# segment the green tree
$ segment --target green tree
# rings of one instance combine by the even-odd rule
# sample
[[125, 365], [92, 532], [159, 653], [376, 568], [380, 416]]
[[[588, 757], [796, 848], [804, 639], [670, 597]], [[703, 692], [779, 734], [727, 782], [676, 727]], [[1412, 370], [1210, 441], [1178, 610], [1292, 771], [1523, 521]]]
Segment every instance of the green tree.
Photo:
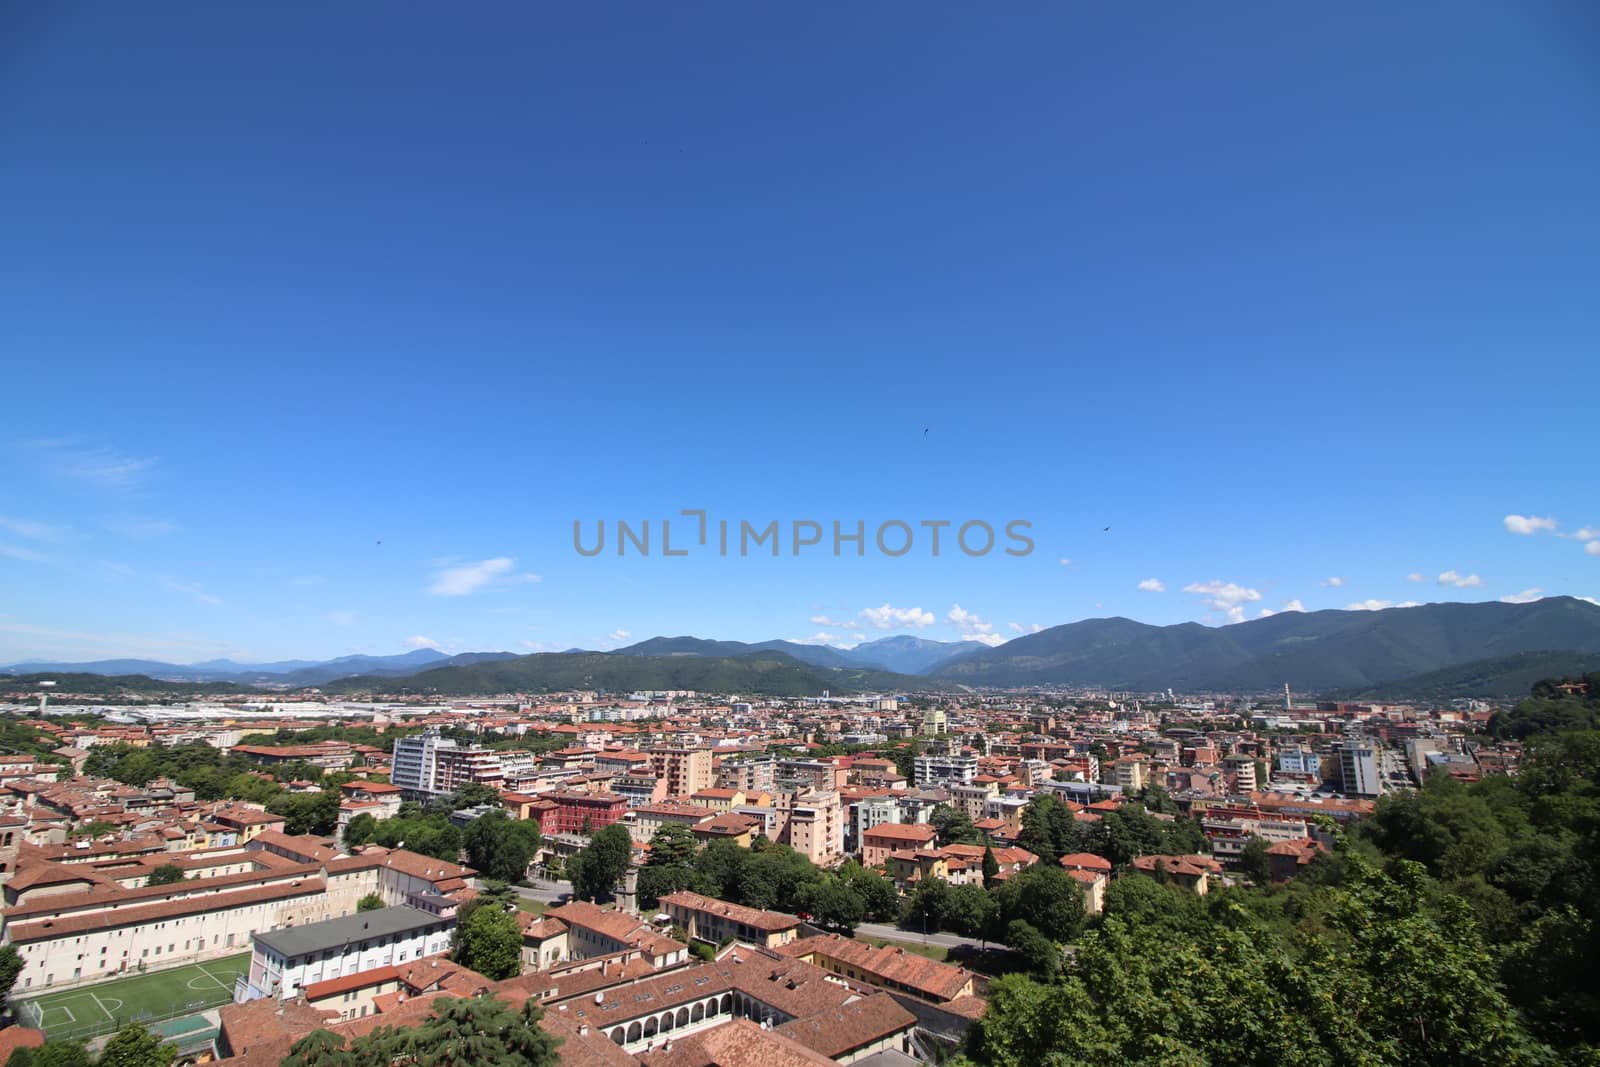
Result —
[[691, 830], [686, 826], [679, 823], [664, 823], [652, 836], [648, 863], [653, 866], [686, 865], [692, 861], [698, 849], [698, 844]]
[[1240, 855], [1239, 870], [1257, 885], [1267, 885], [1271, 880], [1271, 867], [1268, 855], [1266, 842], [1258, 836], [1250, 835]]
[[352, 817], [346, 825], [343, 834], [343, 842], [346, 849], [354, 849], [370, 843], [374, 840], [377, 830], [378, 820], [369, 813], [361, 813]]
[[289, 1054], [281, 1063], [281, 1067], [354, 1067], [354, 1057], [345, 1047], [345, 1038], [328, 1030], [319, 1028], [299, 1039], [290, 1047]]
[[796, 903], [800, 910], [807, 911], [818, 925], [852, 936], [856, 926], [864, 920], [866, 911], [864, 899], [844, 881], [830, 874], [820, 881], [808, 884]]
[[892, 880], [874, 871], [865, 869], [853, 864], [846, 864], [847, 870], [842, 870], [841, 874], [850, 886], [862, 899], [867, 919], [879, 922], [893, 922], [898, 916], [900, 908], [899, 895]]
[[609, 898], [621, 880], [632, 860], [631, 839], [626, 828], [620, 824], [612, 824], [595, 833], [589, 843], [572, 856], [567, 865], [568, 877], [572, 884], [575, 897], [586, 900], [599, 900]]
[[99, 1067], [170, 1067], [176, 1057], [177, 1050], [174, 1045], [163, 1043], [160, 1037], [152, 1033], [139, 1023], [133, 1023], [121, 1029], [107, 1042], [97, 1061]]
[[992, 888], [996, 883], [996, 878], [999, 873], [999, 865], [991, 847], [986, 844], [982, 862], [982, 876], [985, 887]]
[[514, 977], [521, 973], [522, 934], [514, 915], [498, 905], [474, 907], [457, 928], [453, 956], [457, 962], [493, 980]]
[[25, 966], [25, 962], [14, 945], [8, 944], [0, 947], [0, 1004], [7, 998]]
[[1058, 945], [1024, 920], [1019, 919], [1010, 921], [1004, 932], [1004, 940], [1024, 961], [1030, 974], [1042, 980], [1049, 980], [1054, 978], [1061, 965], [1062, 951]]
[[450, 797], [448, 802], [450, 810], [462, 810], [485, 805], [501, 806], [500, 794], [492, 788], [474, 782], [465, 784]]
[[937, 805], [930, 816], [930, 823], [936, 830], [938, 844], [942, 846], [954, 844], [980, 844], [984, 842], [984, 835], [974, 828], [971, 818], [964, 812], [947, 805]]
[[328, 835], [336, 829], [339, 805], [338, 793], [332, 789], [307, 793], [282, 793], [268, 802], [268, 810], [285, 818], [285, 833], [293, 834]]
[[1083, 930], [1085, 918], [1082, 886], [1058, 866], [1040, 863], [1011, 875], [993, 891], [996, 921], [1007, 930], [1012, 922], [1021, 920], [1045, 936], [1059, 942], [1071, 941]]
[[90, 1067], [91, 1059], [84, 1044], [76, 1041], [62, 1040], [47, 1040], [44, 1044], [32, 1050], [32, 1067]]
[[357, 903], [357, 912], [363, 912], [382, 909], [386, 906], [380, 894], [373, 892], [362, 897]]
[[182, 868], [175, 864], [165, 863], [152, 869], [147, 879], [147, 885], [152, 886], [168, 885], [184, 881], [186, 877]]
[[504, 810], [494, 810], [472, 821], [462, 836], [469, 864], [485, 876], [508, 882], [519, 882], [526, 879], [528, 867], [540, 849], [541, 837], [537, 824], [530, 821], [511, 819]]

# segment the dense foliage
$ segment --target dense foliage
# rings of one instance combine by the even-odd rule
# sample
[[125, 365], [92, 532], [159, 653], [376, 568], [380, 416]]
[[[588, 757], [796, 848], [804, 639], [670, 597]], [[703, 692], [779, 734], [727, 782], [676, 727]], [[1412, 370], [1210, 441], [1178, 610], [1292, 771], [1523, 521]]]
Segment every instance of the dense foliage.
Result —
[[494, 810], [470, 822], [463, 834], [463, 844], [466, 851], [468, 864], [485, 877], [507, 882], [524, 881], [529, 866], [539, 850], [541, 837], [538, 825], [532, 821], [511, 819], [504, 811]]
[[[197, 743], [168, 747], [94, 746], [84, 764], [85, 774], [108, 777], [130, 785], [143, 786], [158, 778], [166, 778], [194, 791], [197, 801], [236, 799], [265, 804], [269, 811], [284, 817], [288, 834], [331, 834], [337, 825], [339, 799], [336, 785], [353, 777], [347, 773], [329, 773], [307, 762], [262, 766], [236, 755], [226, 755], [210, 745]], [[323, 785], [323, 790], [308, 792], [289, 792], [281, 783], [305, 780]]]
[[390, 819], [378, 820], [365, 813], [354, 816], [346, 826], [343, 837], [346, 849], [368, 844], [376, 844], [389, 848], [403, 847], [409, 851], [453, 862], [459, 862], [465, 836], [443, 813], [424, 814], [415, 804], [402, 805], [401, 813]]
[[515, 907], [501, 898], [490, 897], [469, 903], [458, 917], [458, 924], [453, 937], [453, 958], [459, 963], [493, 980], [514, 977], [521, 973], [522, 934], [516, 919]]
[[281, 1067], [553, 1067], [558, 1062], [557, 1041], [539, 1027], [543, 1012], [538, 999], [527, 1000], [518, 1011], [492, 996], [442, 999], [424, 1022], [412, 1028], [379, 1027], [346, 1044], [344, 1036], [320, 1029], [295, 1042]]
[[[1290, 884], [1219, 890], [1205, 897], [1140, 876], [1118, 878], [1107, 891], [1103, 918], [1082, 935], [1052, 981], [1011, 976], [995, 982], [990, 1010], [971, 1035], [967, 1052], [977, 1062], [1004, 1065], [1090, 1062], [1208, 1064], [1411, 1064], [1593, 1062], [1600, 1058], [1600, 988], [1592, 979], [1591, 962], [1600, 957], [1600, 731], [1558, 729], [1590, 713], [1596, 691], [1592, 675], [1577, 694], [1546, 683], [1501, 721], [1509, 735], [1528, 737], [1518, 776], [1464, 782], [1436, 772], [1419, 791], [1386, 795], [1375, 812]], [[1047, 805], [1032, 821], [1031, 839], [1056, 847], [1056, 824]], [[1025, 933], [1014, 946], [1026, 956], [1039, 951]]]

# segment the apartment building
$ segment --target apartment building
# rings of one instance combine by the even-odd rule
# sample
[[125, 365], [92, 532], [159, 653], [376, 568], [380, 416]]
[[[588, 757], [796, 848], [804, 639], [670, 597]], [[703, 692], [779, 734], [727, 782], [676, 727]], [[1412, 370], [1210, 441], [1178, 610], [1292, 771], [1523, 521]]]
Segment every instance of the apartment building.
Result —
[[431, 731], [418, 735], [397, 739], [392, 758], [391, 782], [402, 789], [407, 798], [424, 800], [454, 792], [471, 782], [498, 790], [505, 783], [499, 753], [477, 746], [462, 744]]
[[736, 757], [723, 758], [717, 773], [717, 787], [743, 791], [747, 794], [765, 792], [770, 793], [775, 790], [775, 777], [776, 759], [770, 755], [743, 755]]
[[1348, 740], [1336, 745], [1335, 752], [1343, 780], [1342, 791], [1348, 795], [1367, 797], [1378, 797], [1383, 791], [1381, 756], [1379, 749], [1373, 743]]
[[667, 780], [667, 797], [687, 796], [713, 786], [712, 755], [708, 749], [694, 748], [660, 747], [648, 749], [648, 753], [655, 776]]
[[915, 785], [919, 787], [952, 783], [970, 783], [978, 774], [978, 756], [962, 754], [939, 755], [927, 754], [915, 757], [913, 771]]
[[356, 913], [309, 924], [252, 934], [252, 956], [247, 979], [236, 986], [235, 1003], [268, 996], [292, 1000], [308, 986], [446, 952], [456, 921], [403, 905]]
[[794, 916], [733, 904], [687, 891], [679, 891], [660, 898], [660, 910], [670, 916], [674, 925], [681, 928], [690, 938], [718, 945], [729, 939], [768, 948], [776, 948], [795, 940], [801, 921]]
[[780, 843], [789, 845], [817, 865], [828, 866], [843, 856], [844, 828], [843, 807], [840, 795], [837, 791], [808, 790], [803, 792], [780, 794], [777, 805], [780, 809]]

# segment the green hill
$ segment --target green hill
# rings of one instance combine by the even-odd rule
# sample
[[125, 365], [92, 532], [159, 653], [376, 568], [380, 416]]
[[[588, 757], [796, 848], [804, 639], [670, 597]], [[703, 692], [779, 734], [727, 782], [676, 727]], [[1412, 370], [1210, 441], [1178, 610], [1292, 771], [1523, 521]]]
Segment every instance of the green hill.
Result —
[[1354, 700], [1396, 700], [1445, 702], [1457, 698], [1509, 699], [1524, 696], [1540, 680], [1552, 677], [1577, 676], [1600, 670], [1600, 653], [1555, 651], [1520, 653], [1474, 661], [1445, 668], [1411, 678], [1354, 691], [1335, 691], [1325, 695], [1329, 699]]
[[1600, 653], [1600, 607], [1569, 597], [1550, 597], [1530, 604], [1446, 603], [1373, 611], [1288, 612], [1219, 628], [1190, 623], [1161, 627], [1122, 618], [1088, 620], [1049, 629], [937, 664], [937, 676], [977, 686], [1086, 685], [1135, 690], [1226, 691], [1270, 691], [1288, 683], [1298, 691], [1363, 690], [1480, 660], [1561, 649]]
[[503, 661], [429, 670], [401, 679], [382, 677], [351, 677], [322, 687], [324, 692], [427, 693], [450, 696], [594, 689], [610, 692], [683, 689], [709, 693], [732, 693], [786, 697], [817, 696], [823, 693], [889, 692], [929, 688], [927, 679], [856, 668], [837, 669], [802, 663], [783, 653], [767, 652], [731, 657], [679, 656], [656, 657], [608, 653], [585, 652], [536, 654]]
[[125, 675], [111, 676], [88, 673], [38, 673], [0, 676], [0, 695], [16, 700], [38, 699], [40, 681], [53, 681], [57, 684], [48, 691], [53, 698], [56, 693], [67, 693], [110, 697], [125, 696], [146, 700], [168, 696], [190, 698], [196, 696], [256, 692], [250, 687], [228, 682], [187, 683], [154, 679], [144, 675]]

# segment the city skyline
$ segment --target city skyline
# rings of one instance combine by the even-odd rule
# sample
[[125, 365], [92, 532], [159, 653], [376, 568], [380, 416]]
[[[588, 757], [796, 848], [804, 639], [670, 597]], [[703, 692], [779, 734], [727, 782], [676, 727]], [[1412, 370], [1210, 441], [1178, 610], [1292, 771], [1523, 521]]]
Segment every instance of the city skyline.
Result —
[[[1289, 12], [1263, 4], [1144, 20], [1116, 11], [1051, 11], [986, 20], [956, 8], [870, 12], [486, 10], [479, 22], [422, 10], [249, 11], [179, 4], [147, 11], [93, 7], [29, 13], [0, 38], [11, 107], [0, 111], [8, 237], [0, 251], [9, 398], [0, 449], [0, 662], [133, 656], [179, 662], [445, 651], [611, 649], [657, 634], [853, 643], [893, 633], [995, 644], [1040, 627], [1100, 616], [1218, 625], [1270, 611], [1600, 593], [1600, 496], [1583, 434], [1595, 375], [1597, 104], [1577, 14], [1507, 10]], [[581, 556], [572, 524], [673, 518], [690, 509], [754, 522], [1029, 521], [1029, 555]]]

